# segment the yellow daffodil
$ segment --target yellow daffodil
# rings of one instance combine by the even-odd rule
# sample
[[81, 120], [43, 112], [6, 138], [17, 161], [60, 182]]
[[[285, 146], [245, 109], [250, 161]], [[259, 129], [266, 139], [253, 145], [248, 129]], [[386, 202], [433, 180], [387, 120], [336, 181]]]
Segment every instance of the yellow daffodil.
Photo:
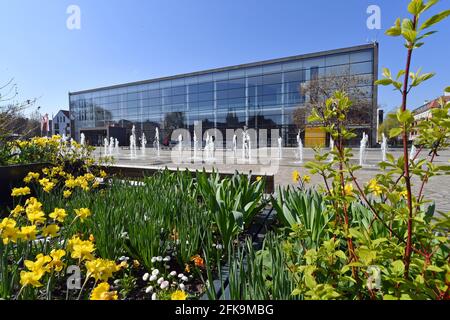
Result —
[[106, 282], [102, 282], [95, 288], [93, 290], [91, 294], [90, 300], [117, 300], [118, 298], [117, 291], [109, 291], [110, 289], [110, 285]]
[[43, 178], [39, 180], [39, 184], [43, 187], [45, 187], [46, 184], [50, 183], [50, 180], [47, 178]]
[[19, 232], [18, 235], [21, 239], [28, 240], [35, 240], [36, 238], [37, 230], [36, 225], [32, 225], [34, 226], [25, 226], [21, 227]]
[[87, 173], [84, 175], [84, 179], [88, 180], [86, 181], [91, 181], [95, 179], [95, 176], [91, 173]]
[[171, 300], [186, 300], [187, 296], [187, 295], [184, 291], [180, 290], [176, 290], [176, 291], [172, 293], [171, 298]]
[[62, 256], [63, 258], [66, 254], [67, 253], [63, 250], [62, 249], [58, 250], [53, 249], [50, 253], [50, 258], [51, 256], [52, 260], [49, 264], [49, 267], [53, 269], [57, 272], [58, 272], [62, 271], [64, 264], [62, 261]]
[[61, 228], [57, 225], [53, 224], [47, 226], [42, 229], [42, 235], [45, 237], [49, 237], [53, 238], [56, 237], [60, 229]]
[[82, 176], [78, 177], [75, 180], [76, 185], [85, 191], [88, 191], [89, 189], [88, 179], [87, 181], [86, 178]]
[[45, 216], [44, 212], [42, 210], [42, 203], [41, 203], [35, 198], [34, 197], [27, 199], [27, 200], [25, 204], [26, 208], [25, 210], [28, 220], [34, 224], [40, 224], [44, 223], [46, 219]]
[[28, 210], [27, 213], [27, 217], [29, 221], [33, 224], [42, 224], [46, 221], [45, 214], [43, 211], [39, 210]]
[[91, 211], [87, 208], [82, 208], [78, 209], [75, 209], [76, 216], [83, 222], [87, 218], [91, 215]]
[[77, 186], [77, 182], [74, 179], [70, 178], [71, 179], [67, 179], [65, 182], [65, 186], [68, 188], [72, 189], [76, 187]]
[[30, 188], [28, 187], [25, 187], [21, 188], [16, 188], [12, 189], [12, 191], [11, 196], [15, 197], [20, 196], [25, 196], [30, 194], [31, 192]]
[[63, 197], [66, 198], [68, 198], [72, 195], [72, 191], [68, 190], [65, 190], [63, 193]]
[[13, 217], [17, 217], [23, 213], [25, 212], [25, 208], [23, 206], [19, 205], [17, 205], [11, 212], [11, 214]]
[[56, 184], [55, 182], [51, 181], [47, 178], [42, 178], [44, 179], [39, 180], [40, 185], [42, 186], [45, 192], [50, 193], [52, 191]]
[[30, 271], [37, 272], [41, 272], [45, 273], [50, 271], [50, 266], [49, 268], [48, 264], [53, 259], [49, 256], [41, 254], [38, 254], [35, 261], [27, 260], [26, 259], [24, 263], [28, 270]]
[[346, 184], [344, 188], [344, 193], [346, 196], [350, 196], [353, 195], [353, 185], [351, 184]]
[[100, 177], [102, 178], [106, 178], [107, 176], [106, 172], [104, 170], [100, 170]]
[[67, 250], [71, 253], [71, 257], [75, 259], [79, 259], [80, 261], [87, 260], [93, 260], [94, 258], [93, 254], [92, 254], [95, 250], [94, 244], [92, 242], [88, 241], [84, 241], [79, 238], [80, 237], [74, 236], [73, 238], [68, 241]]
[[10, 241], [15, 242], [16, 242], [18, 235], [18, 230], [16, 227], [16, 221], [10, 218], [4, 218], [0, 223], [0, 235], [3, 241], [3, 244], [7, 245]]
[[26, 209], [33, 210], [41, 210], [42, 206], [42, 202], [41, 204], [36, 198], [32, 197], [28, 199], [27, 200], [25, 203]]
[[65, 209], [57, 208], [55, 208], [53, 212], [49, 214], [49, 217], [56, 221], [63, 223], [65, 219], [67, 215], [67, 214]]
[[298, 182], [300, 179], [300, 174], [298, 170], [295, 170], [292, 174], [292, 178], [294, 182]]
[[134, 268], [138, 268], [140, 265], [140, 264], [138, 260], [133, 260], [133, 266]]
[[46, 184], [43, 189], [46, 193], [50, 193], [53, 189], [55, 187], [55, 183], [54, 182], [50, 182]]
[[257, 176], [256, 178], [256, 182], [257, 180], [258, 182], [262, 180], [262, 177], [261, 176]]
[[44, 274], [44, 273], [37, 272], [33, 272], [21, 271], [20, 276], [20, 284], [24, 287], [31, 285], [31, 286], [35, 287], [39, 287], [44, 286], [40, 282], [40, 280]]
[[39, 173], [29, 172], [25, 178], [24, 177], [23, 181], [28, 184], [34, 180], [38, 180], [40, 176]]
[[407, 190], [402, 191], [400, 193], [400, 197], [405, 198], [403, 199], [407, 199], [408, 194]]
[[382, 194], [382, 189], [380, 185], [378, 183], [376, 179], [371, 179], [368, 186], [369, 191], [373, 193], [376, 196], [378, 196]]
[[98, 281], [103, 280], [101, 281], [106, 281], [113, 276], [113, 274], [121, 269], [121, 265], [118, 265], [113, 261], [99, 258], [94, 260], [86, 262], [87, 276], [93, 278]]
[[311, 177], [307, 175], [306, 174], [303, 178], [304, 183], [309, 183], [311, 181]]

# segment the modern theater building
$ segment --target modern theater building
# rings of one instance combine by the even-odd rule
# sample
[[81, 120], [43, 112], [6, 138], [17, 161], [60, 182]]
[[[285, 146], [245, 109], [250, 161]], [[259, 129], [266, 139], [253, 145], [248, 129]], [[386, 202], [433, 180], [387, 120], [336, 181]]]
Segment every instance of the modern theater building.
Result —
[[[169, 140], [173, 129], [184, 128], [193, 132], [195, 126], [201, 123], [203, 131], [213, 128], [219, 129], [226, 138], [225, 129], [242, 129], [245, 125], [250, 129], [278, 129], [286, 146], [296, 145], [296, 136], [300, 128], [306, 146], [327, 145], [328, 138], [320, 127], [307, 124], [303, 127], [294, 118], [295, 111], [306, 107], [309, 97], [302, 90], [302, 84], [318, 78], [348, 74], [355, 75], [360, 79], [358, 86], [367, 101], [368, 116], [355, 122], [351, 125], [360, 136], [365, 132], [369, 135], [371, 144], [376, 143], [377, 111], [377, 90], [374, 84], [378, 74], [378, 44], [374, 43], [359, 46], [257, 62], [184, 74], [69, 93], [70, 112], [72, 116], [73, 137], [78, 140], [82, 131], [85, 135], [87, 141], [93, 145], [98, 145], [105, 137], [112, 136], [119, 139], [122, 145], [126, 145], [134, 124], [138, 138], [144, 132], [149, 142], [153, 141], [156, 127], [160, 130], [161, 140]], [[268, 146], [271, 140], [269, 136]]]

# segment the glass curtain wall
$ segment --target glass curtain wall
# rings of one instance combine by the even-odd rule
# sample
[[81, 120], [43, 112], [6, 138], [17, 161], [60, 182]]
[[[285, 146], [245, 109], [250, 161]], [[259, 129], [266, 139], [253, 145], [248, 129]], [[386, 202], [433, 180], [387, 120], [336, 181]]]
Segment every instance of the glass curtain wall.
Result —
[[225, 139], [225, 129], [239, 129], [245, 126], [254, 129], [278, 129], [288, 147], [296, 144], [297, 126], [293, 115], [296, 110], [304, 107], [308, 98], [301, 88], [303, 84], [317, 78], [348, 73], [362, 77], [358, 88], [367, 95], [368, 101], [372, 101], [373, 87], [373, 75], [374, 49], [369, 49], [352, 52], [258, 65], [253, 64], [249, 67], [231, 67], [227, 70], [199, 73], [192, 75], [173, 77], [161, 80], [150, 80], [145, 83], [132, 84], [69, 94], [70, 108], [75, 120], [75, 138], [79, 139], [80, 130], [91, 128], [103, 128], [114, 126], [126, 128], [129, 135], [134, 124], [139, 138], [144, 131], [149, 143], [153, 141], [156, 127], [160, 128], [162, 143], [168, 143], [172, 131], [178, 128], [187, 128], [193, 133], [194, 124], [201, 122], [203, 130], [214, 128], [221, 130]]

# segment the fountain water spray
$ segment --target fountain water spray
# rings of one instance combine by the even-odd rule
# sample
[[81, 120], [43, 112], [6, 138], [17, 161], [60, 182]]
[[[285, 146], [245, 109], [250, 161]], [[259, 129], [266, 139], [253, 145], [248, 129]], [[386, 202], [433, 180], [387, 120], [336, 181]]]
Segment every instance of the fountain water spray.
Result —
[[236, 132], [233, 136], [233, 144], [232, 148], [233, 152], [233, 156], [236, 157], [237, 147], [237, 137]]
[[146, 150], [146, 148], [147, 140], [144, 132], [142, 132], [141, 143], [141, 150], [142, 154], [145, 154]]
[[299, 129], [296, 139], [297, 141], [297, 149], [298, 147], [297, 154], [297, 159], [298, 159], [297, 163], [302, 163], [303, 161], [303, 145], [301, 137], [301, 133]]
[[209, 149], [210, 157], [210, 161], [214, 162], [215, 158], [215, 144], [213, 138], [213, 136], [210, 136], [209, 141]]
[[197, 160], [198, 141], [198, 138], [194, 129], [193, 138], [193, 157], [194, 161]]
[[105, 136], [104, 141], [104, 156], [107, 156], [108, 154], [108, 147], [109, 143], [107, 138]]
[[412, 144], [411, 150], [410, 152], [409, 159], [412, 160], [416, 157], [417, 150], [414, 144]]
[[[335, 144], [334, 140], [333, 139], [331, 135], [330, 137], [330, 152], [332, 152], [334, 150]], [[330, 154], [329, 158], [329, 162], [332, 162], [333, 160], [333, 156], [334, 155]]]
[[160, 144], [159, 129], [157, 126], [155, 130], [155, 134], [154, 147], [156, 148], [157, 152], [157, 157], [160, 157]]
[[251, 142], [250, 137], [246, 128], [243, 132], [243, 143], [242, 156], [243, 160], [250, 159], [251, 149]]
[[133, 125], [132, 129], [132, 133], [130, 137], [130, 155], [131, 159], [133, 159], [137, 157], [136, 150], [136, 136], [135, 125]]
[[365, 132], [363, 132], [363, 136], [360, 143], [359, 161], [360, 166], [364, 166], [364, 162], [367, 146], [368, 141], [368, 137]]
[[121, 153], [119, 151], [119, 142], [117, 138], [115, 140], [115, 148], [114, 146], [115, 150], [116, 155], [117, 154]]
[[283, 140], [281, 136], [278, 139], [278, 158], [281, 159], [282, 159], [282, 144]]
[[109, 155], [112, 156], [113, 154], [114, 142], [114, 138], [112, 137], [110, 137], [109, 148]]
[[387, 154], [387, 139], [384, 133], [382, 133], [382, 140], [381, 147], [382, 157], [382, 161], [385, 162], [387, 158], [386, 156]]
[[178, 144], [179, 156], [182, 162], [183, 143], [183, 138], [182, 134], [179, 134], [178, 139]]

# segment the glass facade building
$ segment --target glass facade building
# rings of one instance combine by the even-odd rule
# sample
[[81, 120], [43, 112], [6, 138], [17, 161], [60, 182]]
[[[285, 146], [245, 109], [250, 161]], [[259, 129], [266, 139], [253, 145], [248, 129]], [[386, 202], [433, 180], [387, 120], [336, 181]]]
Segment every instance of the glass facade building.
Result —
[[361, 81], [358, 85], [369, 103], [368, 106], [371, 116], [358, 127], [367, 133], [376, 142], [376, 123], [377, 95], [376, 88], [373, 84], [378, 74], [378, 44], [370, 44], [359, 46], [246, 64], [179, 75], [76, 92], [69, 93], [69, 102], [72, 119], [74, 138], [79, 140], [81, 131], [85, 133], [91, 145], [97, 145], [109, 135], [109, 128], [122, 129], [121, 145], [126, 145], [133, 125], [135, 126], [138, 138], [144, 131], [148, 141], [153, 141], [156, 126], [160, 131], [161, 140], [168, 138], [174, 129], [185, 128], [193, 132], [194, 126], [201, 122], [203, 130], [215, 128], [222, 131], [225, 138], [225, 129], [241, 129], [245, 126], [252, 129], [279, 129], [286, 146], [295, 145], [298, 129], [293, 116], [296, 109], [304, 108], [309, 97], [301, 90], [301, 85], [315, 79], [349, 72], [360, 77]]

